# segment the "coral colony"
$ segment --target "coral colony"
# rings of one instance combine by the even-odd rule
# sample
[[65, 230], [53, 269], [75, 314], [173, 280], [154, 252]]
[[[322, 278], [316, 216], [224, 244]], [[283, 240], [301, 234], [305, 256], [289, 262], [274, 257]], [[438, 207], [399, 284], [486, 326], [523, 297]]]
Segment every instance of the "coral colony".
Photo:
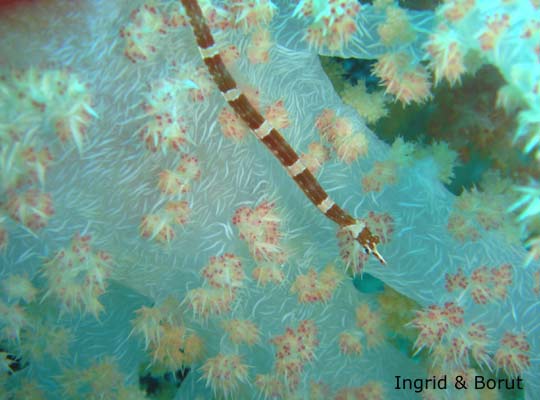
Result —
[[[211, 0], [69, 1], [0, 2], [0, 399], [360, 399], [535, 398], [540, 391], [540, 224], [540, 194], [537, 161], [540, 142], [540, 2], [533, 0], [445, 0], [416, 11], [406, 6], [419, 2], [332, 0], [325, 1]], [[489, 107], [514, 117], [508, 149], [495, 154], [498, 168], [485, 172], [481, 180], [453, 195], [447, 187], [456, 180], [457, 138], [448, 132], [449, 142], [414, 143], [406, 130], [386, 145], [368, 126], [390, 117], [393, 101], [407, 114], [436, 97], [436, 90], [451, 91], [482, 75], [485, 65], [497, 70], [502, 82]], [[369, 71], [354, 83], [346, 82], [338, 63], [319, 56], [347, 58], [370, 63]], [[448, 129], [479, 119], [490, 135], [503, 131], [479, 109], [463, 107]], [[532, 162], [527, 168], [509, 170], [511, 150]], [[473, 143], [494, 143], [477, 131]], [[438, 137], [445, 139], [445, 124], [438, 123]]]

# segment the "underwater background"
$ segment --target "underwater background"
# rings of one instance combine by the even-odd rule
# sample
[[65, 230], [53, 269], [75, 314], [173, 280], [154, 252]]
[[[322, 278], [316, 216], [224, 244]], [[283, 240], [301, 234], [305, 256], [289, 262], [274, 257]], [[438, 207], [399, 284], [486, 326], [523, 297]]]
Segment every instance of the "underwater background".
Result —
[[[179, 1], [0, 1], [0, 399], [497, 399], [540, 399], [540, 266], [538, 162], [539, 120], [540, 5], [537, 0], [357, 1], [200, 1], [226, 65], [242, 91], [293, 147], [334, 201], [379, 234], [385, 265], [370, 257], [311, 204], [287, 173], [227, 105], [206, 71], [182, 6]], [[447, 388], [433, 386], [443, 378]], [[494, 386], [474, 388], [489, 381]]]

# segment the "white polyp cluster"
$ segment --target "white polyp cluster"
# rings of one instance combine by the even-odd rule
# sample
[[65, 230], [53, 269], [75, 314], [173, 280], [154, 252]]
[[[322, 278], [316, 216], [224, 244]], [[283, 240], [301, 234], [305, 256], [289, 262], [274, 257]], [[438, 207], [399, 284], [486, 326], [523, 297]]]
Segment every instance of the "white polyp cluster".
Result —
[[181, 106], [183, 100], [190, 96], [190, 91], [199, 88], [196, 84], [189, 80], [168, 78], [155, 81], [150, 84], [145, 101], [142, 106], [147, 118], [146, 122], [139, 128], [138, 133], [146, 145], [147, 149], [153, 152], [161, 151], [164, 154], [171, 150], [176, 151], [184, 150], [189, 142], [188, 131], [188, 108]]
[[331, 0], [327, 1], [311, 0], [303, 0], [298, 3], [293, 15], [309, 19], [313, 21], [308, 28], [305, 38], [310, 45], [319, 48], [325, 46], [332, 50], [341, 50], [349, 41], [358, 28], [356, 22], [356, 16], [360, 10], [360, 4], [353, 0]]
[[48, 288], [44, 297], [54, 296], [61, 302], [61, 313], [79, 311], [83, 313], [88, 313], [98, 317], [103, 310], [103, 306], [99, 301], [99, 297], [105, 292], [113, 263], [110, 255], [102, 251], [91, 251], [91, 238], [88, 234], [83, 236], [76, 234], [73, 238], [70, 246], [56, 252], [53, 258], [43, 263], [42, 274], [46, 278]]
[[367, 139], [363, 133], [355, 131], [351, 121], [345, 117], [338, 117], [333, 109], [324, 109], [315, 121], [315, 125], [321, 137], [325, 139], [331, 144], [339, 159], [349, 164], [358, 159], [366, 156], [368, 152], [368, 143]]
[[154, 213], [144, 215], [141, 220], [141, 223], [139, 227], [140, 235], [144, 238], [157, 241], [159, 243], [164, 244], [168, 244], [177, 236], [173, 225], [184, 225], [188, 220], [191, 209], [188, 202], [184, 200], [172, 201], [173, 200], [166, 202], [163, 207]]
[[356, 239], [360, 233], [366, 226], [365, 222], [357, 221], [357, 223], [340, 227], [337, 233], [338, 243], [340, 250], [340, 255], [345, 264], [347, 269], [349, 269], [354, 273], [361, 274], [364, 266], [369, 257], [366, 253], [364, 248]]
[[204, 279], [204, 285], [198, 288], [189, 290], [186, 294], [184, 302], [192, 309], [195, 318], [202, 320], [206, 320], [211, 316], [222, 315], [230, 311], [237, 296], [237, 292], [244, 286], [245, 275], [241, 260], [235, 255], [231, 253], [226, 253], [220, 256], [211, 256], [208, 265], [201, 270], [201, 274]]
[[231, 253], [225, 253], [224, 255], [217, 257], [211, 257], [209, 263], [202, 271], [202, 275], [211, 286], [218, 288], [235, 288], [242, 287], [245, 276], [240, 259]]
[[265, 201], [254, 208], [250, 208], [245, 206], [237, 209], [232, 219], [233, 224], [238, 227], [240, 238], [245, 240], [253, 257], [257, 261], [272, 261], [278, 263], [282, 263], [286, 260], [287, 256], [280, 243], [283, 235], [280, 230], [281, 218], [276, 211], [274, 202]]
[[344, 277], [333, 265], [328, 265], [319, 275], [312, 267], [306, 274], [298, 275], [292, 285], [290, 291], [298, 295], [298, 301], [301, 303], [307, 303], [328, 302], [331, 298], [334, 292]]
[[[120, 30], [120, 35], [125, 41], [124, 55], [134, 63], [145, 61], [152, 57], [156, 54], [159, 44], [160, 39], [165, 35], [167, 27], [167, 20], [160, 10], [154, 6], [146, 4], [132, 11], [129, 23]], [[178, 23], [176, 19], [171, 19], [169, 25]]]
[[250, 0], [246, 1], [240, 0], [232, 0], [230, 7], [231, 13], [233, 14], [234, 24], [235, 27], [243, 29], [245, 31], [251, 30], [255, 27], [268, 25], [272, 19], [277, 8], [271, 0]]
[[248, 378], [248, 366], [243, 361], [242, 357], [236, 354], [228, 355], [220, 353], [216, 356], [207, 360], [201, 368], [207, 386], [211, 387], [214, 393], [224, 396], [226, 399], [231, 398], [232, 394], [237, 390], [239, 385], [247, 382]]
[[158, 187], [163, 194], [179, 196], [180, 194], [190, 192], [192, 188], [192, 183], [198, 181], [201, 175], [198, 158], [189, 154], [183, 154], [180, 161], [173, 170], [167, 169], [164, 170], [159, 173], [158, 182]]

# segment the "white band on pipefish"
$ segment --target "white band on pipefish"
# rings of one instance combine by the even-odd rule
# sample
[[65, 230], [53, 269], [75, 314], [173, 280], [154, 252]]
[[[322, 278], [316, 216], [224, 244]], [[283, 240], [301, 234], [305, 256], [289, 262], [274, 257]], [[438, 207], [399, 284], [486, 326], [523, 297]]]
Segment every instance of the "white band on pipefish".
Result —
[[291, 177], [295, 178], [294, 177], [302, 173], [306, 168], [306, 167], [302, 162], [300, 158], [298, 160], [291, 165], [287, 167], [287, 169]]
[[335, 204], [334, 201], [331, 200], [330, 197], [326, 197], [321, 203], [317, 205], [317, 206], [322, 213], [324, 214]]
[[268, 135], [269, 135], [271, 131], [273, 128], [271, 124], [266, 120], [261, 124], [261, 126], [260, 127], [254, 130], [255, 135], [260, 139], [262, 139]]
[[236, 88], [234, 88], [222, 93], [226, 101], [229, 102], [237, 100], [240, 96], [242, 94], [240, 90]]

